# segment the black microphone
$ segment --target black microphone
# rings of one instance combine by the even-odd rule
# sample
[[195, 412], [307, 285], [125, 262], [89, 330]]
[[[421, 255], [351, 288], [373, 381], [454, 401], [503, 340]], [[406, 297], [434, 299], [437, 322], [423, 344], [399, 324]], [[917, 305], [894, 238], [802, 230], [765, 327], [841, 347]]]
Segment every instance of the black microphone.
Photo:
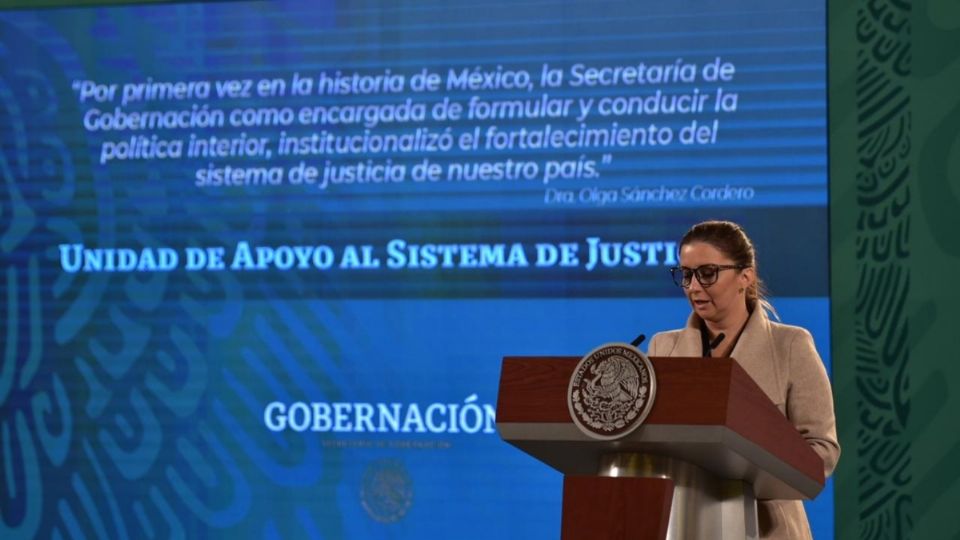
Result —
[[639, 346], [645, 339], [645, 334], [640, 333], [631, 343], [631, 345], [635, 347]]
[[712, 342], [709, 343], [709, 347], [711, 351], [717, 347], [724, 339], [725, 338], [725, 334], [723, 333], [719, 333]]

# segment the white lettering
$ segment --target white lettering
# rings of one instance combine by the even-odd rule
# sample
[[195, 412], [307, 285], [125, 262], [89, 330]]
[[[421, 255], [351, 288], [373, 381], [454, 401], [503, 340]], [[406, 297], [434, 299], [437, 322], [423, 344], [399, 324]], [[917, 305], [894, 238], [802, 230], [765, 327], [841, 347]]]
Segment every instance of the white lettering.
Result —
[[495, 407], [490, 404], [479, 403], [477, 394], [472, 394], [459, 403], [430, 403], [425, 406], [415, 403], [315, 402], [270, 402], [263, 410], [263, 423], [270, 431], [277, 432], [289, 430], [300, 432], [308, 431], [326, 433], [432, 433], [437, 434], [476, 433], [495, 434]]

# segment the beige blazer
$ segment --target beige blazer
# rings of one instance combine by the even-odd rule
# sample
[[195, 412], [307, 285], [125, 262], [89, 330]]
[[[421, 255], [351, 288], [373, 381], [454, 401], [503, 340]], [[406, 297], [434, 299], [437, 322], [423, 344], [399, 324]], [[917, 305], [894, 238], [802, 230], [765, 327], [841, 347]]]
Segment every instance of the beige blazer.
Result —
[[[840, 453], [837, 437], [832, 391], [824, 365], [815, 348], [812, 337], [806, 329], [770, 321], [762, 309], [755, 309], [730, 356], [738, 362], [796, 428], [823, 460], [825, 475], [829, 476], [836, 466]], [[758, 518], [761, 538], [780, 539], [812, 539], [804, 508], [801, 501], [770, 500], [758, 502]], [[650, 342], [647, 355], [654, 356], [700, 357], [702, 353], [699, 317], [692, 313], [685, 328], [656, 334]]]

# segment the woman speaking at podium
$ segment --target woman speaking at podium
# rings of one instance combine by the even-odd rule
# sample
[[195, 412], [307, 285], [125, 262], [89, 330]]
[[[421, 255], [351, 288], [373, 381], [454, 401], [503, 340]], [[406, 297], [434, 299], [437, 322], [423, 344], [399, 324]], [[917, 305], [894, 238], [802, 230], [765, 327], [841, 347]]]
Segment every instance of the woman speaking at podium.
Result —
[[[693, 309], [684, 328], [657, 334], [651, 340], [648, 351], [649, 356], [708, 357], [734, 357], [792, 423], [824, 462], [825, 476], [833, 472], [840, 454], [830, 382], [810, 334], [806, 329], [772, 322], [767, 316], [775, 311], [764, 296], [762, 283], [758, 276], [753, 244], [739, 224], [723, 221], [707, 221], [693, 226], [682, 238], [679, 249], [680, 266], [671, 269], [674, 281], [683, 290]], [[768, 500], [758, 502], [758, 522], [761, 538], [792, 539], [812, 538], [802, 501]]]

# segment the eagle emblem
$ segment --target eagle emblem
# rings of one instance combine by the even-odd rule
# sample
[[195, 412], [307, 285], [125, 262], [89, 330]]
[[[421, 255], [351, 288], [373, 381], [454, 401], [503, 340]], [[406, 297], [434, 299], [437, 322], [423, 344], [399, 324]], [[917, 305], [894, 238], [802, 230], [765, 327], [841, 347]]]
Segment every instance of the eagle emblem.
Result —
[[633, 346], [623, 343], [613, 343], [601, 346], [584, 356], [578, 364], [570, 380], [568, 392], [568, 405], [573, 422], [588, 436], [599, 439], [615, 439], [625, 436], [641, 425], [652, 407], [656, 388], [655, 376], [652, 365], [647, 357]]

